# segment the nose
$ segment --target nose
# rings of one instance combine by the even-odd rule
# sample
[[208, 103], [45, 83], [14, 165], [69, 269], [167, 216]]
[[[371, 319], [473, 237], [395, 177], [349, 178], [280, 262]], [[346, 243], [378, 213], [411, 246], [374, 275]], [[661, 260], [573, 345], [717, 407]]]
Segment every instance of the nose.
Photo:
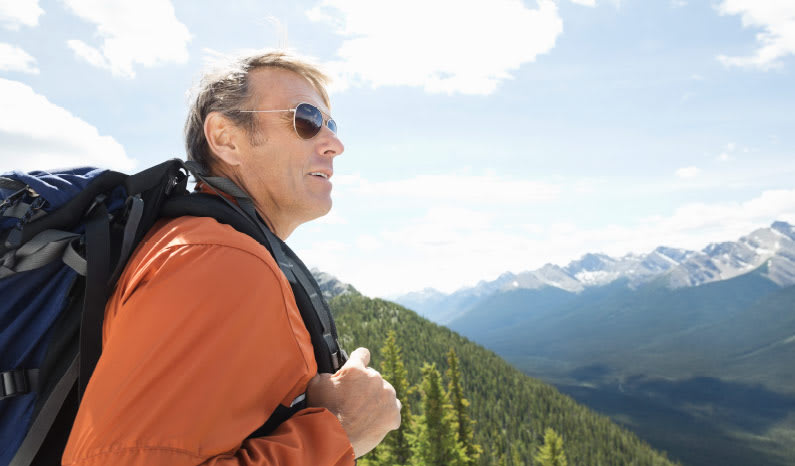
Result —
[[339, 138], [336, 133], [332, 132], [326, 125], [324, 125], [317, 137], [318, 141], [318, 152], [322, 155], [333, 158], [341, 154], [344, 150], [344, 146], [342, 142]]

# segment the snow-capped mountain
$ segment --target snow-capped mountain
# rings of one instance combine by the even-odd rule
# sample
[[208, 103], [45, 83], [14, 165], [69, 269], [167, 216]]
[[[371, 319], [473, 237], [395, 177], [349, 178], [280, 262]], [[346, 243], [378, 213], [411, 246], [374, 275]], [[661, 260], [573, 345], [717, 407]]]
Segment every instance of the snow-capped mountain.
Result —
[[672, 287], [696, 286], [706, 283], [729, 279], [749, 272], [766, 265], [765, 276], [780, 286], [787, 286], [795, 284], [795, 227], [785, 222], [775, 222], [768, 228], [758, 229], [734, 242], [711, 243], [700, 252], [694, 254], [671, 271], [668, 281]]
[[480, 300], [497, 292], [522, 289], [531, 290], [553, 287], [577, 294], [591, 287], [603, 286], [623, 278], [631, 289], [658, 279], [670, 288], [690, 287], [733, 278], [758, 269], [769, 279], [780, 286], [795, 285], [795, 227], [785, 222], [774, 222], [770, 227], [758, 229], [736, 241], [710, 244], [700, 251], [693, 251], [661, 246], [646, 254], [630, 254], [617, 258], [598, 253], [589, 253], [563, 267], [549, 263], [539, 269], [515, 274], [508, 271], [492, 281], [482, 281], [473, 287], [463, 288], [449, 295], [444, 295], [435, 290], [413, 293], [396, 297], [395, 301], [416, 310], [438, 322], [445, 323], [475, 304]]

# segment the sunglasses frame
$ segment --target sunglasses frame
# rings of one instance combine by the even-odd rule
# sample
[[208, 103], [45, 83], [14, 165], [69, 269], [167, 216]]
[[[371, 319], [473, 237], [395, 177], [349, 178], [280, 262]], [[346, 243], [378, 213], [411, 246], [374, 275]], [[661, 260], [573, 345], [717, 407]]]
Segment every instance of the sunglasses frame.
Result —
[[[336, 121], [315, 105], [307, 102], [299, 102], [294, 108], [279, 110], [236, 110], [240, 113], [270, 113], [293, 112], [293, 127], [296, 134], [301, 140], [310, 140], [319, 134], [323, 127], [325, 126], [336, 135], [337, 133], [337, 128]], [[310, 107], [320, 113], [322, 122], [316, 133], [307, 138], [302, 137], [297, 128], [296, 120], [297, 118], [297, 110], [302, 104]], [[333, 123], [334, 129], [329, 125], [329, 121]]]

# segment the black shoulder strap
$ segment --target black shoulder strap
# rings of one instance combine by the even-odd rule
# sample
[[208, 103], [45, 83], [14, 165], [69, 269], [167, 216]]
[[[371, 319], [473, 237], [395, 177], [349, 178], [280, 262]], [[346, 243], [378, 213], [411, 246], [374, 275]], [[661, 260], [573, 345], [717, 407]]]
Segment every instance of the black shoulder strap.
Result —
[[[66, 209], [60, 209], [53, 214], [61, 215], [63, 210], [68, 210], [73, 217], [82, 219], [82, 213], [87, 212], [85, 240], [87, 270], [85, 284], [85, 297], [80, 328], [79, 398], [81, 398], [100, 356], [102, 348], [102, 326], [107, 299], [133, 249], [152, 226], [159, 216], [160, 208], [167, 199], [178, 191], [186, 194], [187, 175], [182, 172], [183, 162], [178, 159], [172, 159], [130, 176], [110, 171], [102, 174], [90, 185], [92, 189], [81, 192], [77, 197], [84, 197], [79, 204], [72, 206], [72, 200]], [[114, 219], [114, 223], [124, 224], [124, 234], [120, 247], [114, 247], [111, 243], [110, 220], [104, 201], [106, 194], [119, 185], [123, 186], [128, 196], [128, 200], [123, 219]]]
[[317, 284], [306, 267], [286, 244], [265, 228], [265, 231], [228, 205], [229, 201], [220, 196], [208, 194], [195, 193], [185, 196], [178, 196], [166, 201], [160, 212], [163, 217], [172, 218], [183, 216], [211, 217], [222, 223], [227, 224], [239, 231], [252, 237], [265, 246], [274, 257], [290, 283], [300, 312], [311, 337], [319, 372], [333, 373], [344, 363], [346, 356], [339, 346], [337, 333], [330, 310], [322, 295]]
[[[261, 244], [277, 259], [278, 264], [290, 283], [299, 310], [305, 325], [310, 335], [319, 372], [334, 373], [345, 361], [348, 357], [338, 344], [336, 329], [329, 307], [323, 298], [315, 279], [307, 279], [311, 274], [290, 248], [267, 229], [262, 229], [231, 206], [231, 202], [218, 195], [195, 193], [189, 195], [173, 197], [163, 205], [160, 215], [169, 219], [184, 216], [211, 217], [255, 239]], [[249, 435], [249, 438], [260, 437], [268, 434], [298, 411], [306, 406], [305, 399], [295, 401], [290, 407], [278, 405], [265, 424]], [[301, 280], [296, 277], [303, 275], [305, 279]]]

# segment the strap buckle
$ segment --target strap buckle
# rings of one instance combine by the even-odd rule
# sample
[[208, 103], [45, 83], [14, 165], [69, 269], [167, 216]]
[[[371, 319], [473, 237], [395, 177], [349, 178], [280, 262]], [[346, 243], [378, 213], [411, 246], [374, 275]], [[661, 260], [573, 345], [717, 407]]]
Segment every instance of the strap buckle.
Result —
[[38, 212], [47, 205], [47, 201], [42, 197], [36, 197], [14, 227], [7, 235], [5, 246], [10, 249], [15, 249], [21, 246], [23, 237], [23, 230], [26, 224], [37, 217]]
[[92, 214], [95, 208], [97, 208], [99, 204], [104, 203], [108, 196], [103, 193], [99, 193], [94, 199], [92, 203], [85, 212], [84, 217], [87, 218]]
[[38, 378], [38, 369], [16, 369], [0, 373], [0, 399], [3, 399], [15, 396], [23, 395], [35, 390]]
[[39, 197], [38, 193], [34, 190], [28, 185], [25, 186], [11, 194], [5, 198], [0, 203], [0, 213], [22, 199], [27, 195], [31, 198], [35, 198]]

